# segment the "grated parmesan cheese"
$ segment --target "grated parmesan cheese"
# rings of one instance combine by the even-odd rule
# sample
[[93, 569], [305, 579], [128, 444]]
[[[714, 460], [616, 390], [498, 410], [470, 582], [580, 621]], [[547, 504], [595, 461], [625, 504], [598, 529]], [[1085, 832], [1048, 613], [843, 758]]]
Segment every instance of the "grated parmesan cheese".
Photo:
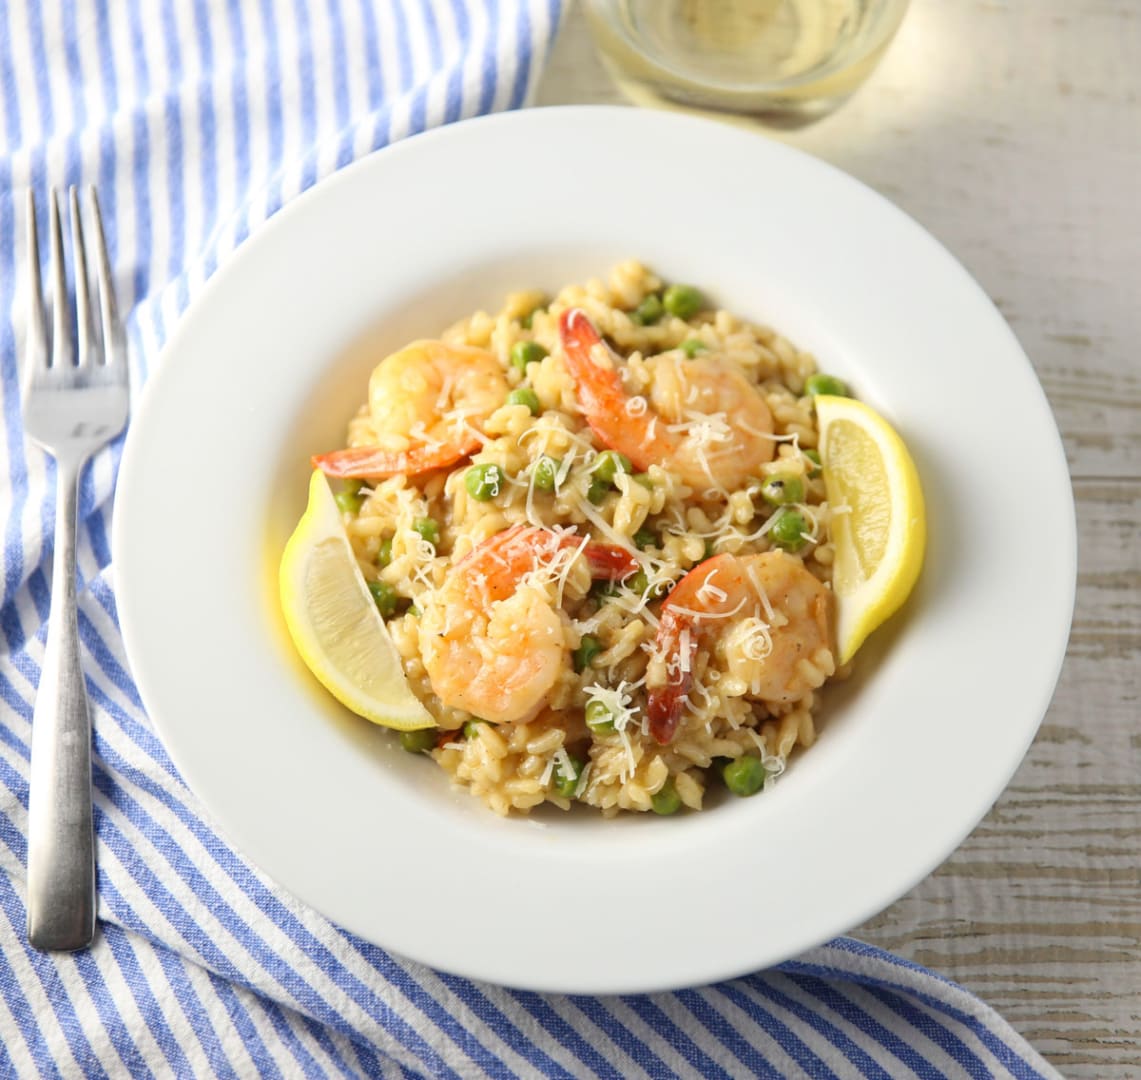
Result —
[[633, 775], [637, 764], [628, 730], [632, 723], [636, 730], [640, 723], [638, 713], [632, 706], [631, 685], [622, 680], [616, 688], [608, 688], [595, 684], [584, 689], [589, 702], [598, 701], [607, 709], [613, 719], [615, 730], [623, 746], [626, 758], [626, 762], [621, 774], [624, 781]]
[[577, 784], [574, 793], [575, 799], [580, 798], [585, 791], [587, 786], [589, 777], [592, 767], [592, 762], [587, 762], [579, 776]]
[[767, 623], [771, 626], [775, 620], [775, 613], [765, 589], [757, 574], [755, 565], [751, 563], [746, 563], [746, 572], [754, 588], [764, 610]]
[[555, 752], [549, 765], [553, 767], [553, 763], [557, 763], [563, 777], [567, 779], [578, 779], [578, 775], [570, 758], [568, 753], [564, 747], [559, 747]]
[[[744, 654], [750, 660], [759, 661], [763, 660], [771, 654], [773, 647], [770, 624], [754, 616], [744, 621], [741, 646]], [[753, 692], [759, 693], [759, 688]]]
[[439, 413], [446, 415], [447, 407], [448, 403], [452, 400], [452, 392], [454, 388], [457, 376], [457, 372], [451, 368], [445, 368], [445, 377], [442, 383], [440, 391], [436, 401], [436, 408]]
[[558, 577], [557, 606], [562, 607], [567, 581], [577, 558], [581, 556], [590, 539], [584, 536], [576, 549], [572, 552], [568, 549], [559, 552], [561, 556], [568, 556], [564, 558], [565, 565]]
[[726, 591], [718, 587], [713, 584], [713, 579], [721, 570], [716, 569], [711, 572], [706, 580], [698, 590], [696, 594], [697, 599], [704, 603], [712, 601], [719, 603], [726, 601], [729, 595]]
[[596, 684], [583, 688], [589, 702], [597, 701], [607, 709], [614, 718], [615, 730], [623, 730], [636, 713], [631, 706], [632, 698], [630, 692], [632, 686], [623, 680], [616, 688], [609, 688]]
[[[731, 610], [721, 612], [698, 610], [677, 604], [671, 604], [671, 612], [691, 617], [695, 620], [702, 622], [714, 619], [726, 619], [735, 616], [748, 603], [748, 598], [743, 596]], [[683, 634], [688, 632], [688, 628], [684, 628]]]

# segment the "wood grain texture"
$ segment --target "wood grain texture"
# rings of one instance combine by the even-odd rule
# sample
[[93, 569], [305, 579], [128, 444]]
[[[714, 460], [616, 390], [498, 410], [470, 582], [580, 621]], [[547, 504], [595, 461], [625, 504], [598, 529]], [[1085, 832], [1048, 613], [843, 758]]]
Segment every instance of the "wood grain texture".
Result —
[[[845, 107], [811, 127], [768, 134], [830, 161], [886, 195], [934, 233], [974, 274], [1009, 321], [1036, 368], [1059, 424], [1072, 473], [1079, 526], [1079, 575], [1073, 632], [1055, 698], [1027, 758], [989, 816], [938, 871], [854, 934], [953, 977], [993, 1005], [1069, 1078], [1141, 1078], [1141, 4], [1135, 0], [914, 0], [900, 34], [870, 82]], [[575, 10], [567, 21], [538, 94], [537, 104], [625, 102], [593, 51], [582, 14]], [[1029, 542], [1046, 522], [1009, 522], [1011, 543]]]

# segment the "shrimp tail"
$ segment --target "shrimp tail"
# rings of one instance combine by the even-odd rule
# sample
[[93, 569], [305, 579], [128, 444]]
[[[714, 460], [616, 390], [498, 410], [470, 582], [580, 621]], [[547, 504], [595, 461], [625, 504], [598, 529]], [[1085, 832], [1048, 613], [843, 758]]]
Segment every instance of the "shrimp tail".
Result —
[[563, 313], [559, 322], [560, 336], [568, 366], [585, 412], [590, 416], [610, 411], [622, 411], [625, 396], [617, 370], [603, 368], [593, 361], [592, 352], [596, 347], [607, 347], [590, 319], [580, 308], [570, 308]]
[[[669, 680], [665, 686], [655, 688], [648, 691], [647, 712], [649, 732], [659, 745], [669, 745], [679, 727], [693, 682], [693, 661], [698, 645], [698, 634], [691, 633], [687, 642], [682, 641], [682, 621], [671, 611], [664, 611], [662, 617], [658, 637], [659, 646], [664, 648], [666, 655], [672, 658], [669, 663]], [[679, 652], [684, 647], [689, 654], [683, 658]]]
[[659, 745], [665, 746], [670, 743], [679, 726], [686, 702], [687, 686], [670, 686], [649, 693], [647, 711], [650, 734]]
[[559, 321], [560, 337], [568, 369], [575, 386], [575, 393], [586, 421], [599, 440], [610, 449], [619, 449], [628, 456], [637, 469], [644, 470], [657, 460], [656, 450], [648, 436], [644, 418], [633, 416], [627, 411], [628, 397], [616, 367], [605, 368], [596, 363], [592, 355], [596, 348], [608, 349], [589, 317], [580, 308], [570, 308], [563, 313]]
[[[583, 553], [587, 560], [593, 579], [607, 578], [612, 581], [622, 580], [637, 572], [641, 568], [638, 560], [630, 553], [616, 546], [592, 542], [586, 545]], [[562, 546], [578, 546], [574, 542]]]
[[709, 628], [708, 616], [714, 617], [735, 610], [732, 606], [742, 586], [743, 578], [739, 560], [727, 552], [703, 561], [682, 577], [663, 602], [655, 647], [667, 663], [668, 683], [648, 691], [647, 716], [650, 733], [661, 746], [671, 741], [681, 721], [694, 680], [694, 661], [700, 642]]
[[473, 439], [459, 444], [424, 444], [407, 451], [387, 451], [375, 446], [349, 448], [312, 456], [311, 465], [329, 477], [340, 478], [386, 477], [400, 474], [415, 475], [450, 466], [474, 453], [479, 447], [478, 440]]

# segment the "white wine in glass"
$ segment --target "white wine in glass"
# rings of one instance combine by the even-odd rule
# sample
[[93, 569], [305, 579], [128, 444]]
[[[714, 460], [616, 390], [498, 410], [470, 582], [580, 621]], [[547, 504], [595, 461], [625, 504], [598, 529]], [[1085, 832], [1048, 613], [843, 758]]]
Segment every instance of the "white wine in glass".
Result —
[[586, 10], [598, 48], [620, 81], [661, 98], [696, 106], [804, 121], [825, 114], [851, 94], [872, 72], [902, 21], [909, 0], [586, 0]]

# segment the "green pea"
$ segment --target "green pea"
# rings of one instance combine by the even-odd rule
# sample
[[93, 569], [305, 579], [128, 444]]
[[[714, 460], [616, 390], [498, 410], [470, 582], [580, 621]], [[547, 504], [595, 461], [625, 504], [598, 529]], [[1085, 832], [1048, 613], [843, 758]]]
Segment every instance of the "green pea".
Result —
[[632, 477], [633, 480], [641, 486], [648, 490], [653, 490], [654, 485], [653, 481], [648, 473], [635, 473]]
[[809, 461], [813, 462], [816, 467], [808, 470], [808, 474], [809, 479], [815, 479], [821, 475], [821, 471], [822, 460], [818, 451], [814, 449], [808, 449], [801, 451]]
[[513, 390], [508, 394], [507, 403], [511, 405], [523, 405], [527, 406], [532, 415], [538, 415], [541, 410], [539, 399], [534, 390], [528, 387], [520, 387]]
[[418, 753], [430, 751], [435, 747], [438, 729], [432, 728], [418, 730], [401, 732], [399, 737], [402, 748], [410, 753]]
[[534, 489], [545, 492], [551, 492], [555, 489], [562, 462], [558, 459], [543, 454], [536, 461], [532, 467], [531, 473]]
[[808, 531], [807, 521], [801, 513], [787, 507], [783, 507], [774, 514], [774, 522], [770, 529], [769, 534], [773, 541], [782, 548], [792, 552], [800, 550], [806, 542], [804, 534]]
[[478, 737], [480, 725], [486, 722], [476, 718], [474, 718], [465, 722], [462, 729], [464, 737], [469, 740]]
[[421, 611], [415, 604], [411, 604], [407, 610], [407, 614], [418, 619], [421, 615]]
[[383, 539], [380, 543], [377, 555], [377, 565], [383, 568], [391, 564], [392, 556], [393, 538], [388, 537]]
[[659, 791], [651, 797], [653, 813], [665, 816], [675, 814], [680, 808], [682, 804], [672, 779], [668, 779]]
[[370, 592], [382, 617], [388, 618], [396, 613], [398, 597], [394, 587], [384, 581], [370, 581], [368, 587]]
[[716, 552], [716, 545], [714, 541], [707, 538], [704, 542], [704, 558], [707, 559], [712, 557]]
[[609, 484], [613, 482], [619, 472], [630, 473], [633, 469], [630, 459], [623, 454], [612, 450], [607, 450], [598, 455], [592, 467], [592, 473], [594, 477]]
[[644, 570], [638, 570], [624, 582], [627, 589], [639, 594], [644, 594], [649, 587], [649, 580]]
[[592, 477], [587, 492], [587, 498], [594, 505], [600, 505], [613, 488], [610, 483], [603, 481], [596, 477]]
[[510, 354], [510, 361], [520, 372], [524, 372], [529, 364], [538, 362], [548, 355], [547, 349], [537, 342], [531, 341], [518, 341], [512, 348]]
[[701, 340], [694, 338], [681, 342], [680, 348], [688, 359], [692, 359], [700, 352], [707, 351], [707, 347]]
[[657, 323], [662, 317], [665, 311], [661, 299], [655, 294], [650, 294], [644, 298], [640, 304], [630, 314], [631, 321], [638, 325], [645, 326]]
[[701, 292], [691, 285], [675, 284], [668, 287], [663, 295], [663, 306], [668, 313], [684, 320], [688, 320], [702, 308], [704, 302]]
[[429, 517], [425, 517], [416, 519], [413, 524], [413, 529], [425, 540], [435, 546], [439, 543], [439, 527], [435, 520]]
[[648, 547], [659, 545], [659, 538], [657, 534], [653, 529], [643, 526], [638, 529], [633, 535], [633, 542], [640, 550], [644, 550]]
[[565, 798], [573, 798], [586, 763], [580, 758], [568, 754], [571, 770], [569, 774], [560, 762], [556, 762], [552, 776], [556, 793]]
[[465, 489], [472, 498], [481, 502], [489, 501], [499, 495], [505, 482], [505, 476], [503, 471], [497, 464], [477, 464], [468, 469], [464, 477]]
[[615, 728], [614, 717], [610, 710], [602, 701], [595, 699], [586, 704], [585, 719], [587, 725], [593, 732], [600, 733], [614, 732]]
[[341, 490], [346, 491], [352, 494], [358, 494], [364, 485], [364, 480], [357, 478], [342, 479], [341, 486]]
[[594, 657], [604, 650], [597, 637], [588, 634], [582, 636], [579, 647], [574, 650], [573, 657], [574, 668], [577, 673], [581, 673], [589, 668]]
[[723, 779], [729, 791], [739, 797], [751, 796], [762, 790], [766, 777], [766, 770], [759, 757], [750, 754], [746, 754], [723, 765], [721, 770]]
[[762, 483], [761, 492], [762, 498], [771, 505], [778, 506], [802, 501], [804, 494], [804, 484], [800, 477], [795, 475], [771, 475]]
[[354, 515], [358, 513], [363, 502], [363, 496], [346, 488], [337, 492], [334, 497], [337, 505], [340, 510]]
[[825, 395], [848, 396], [848, 391], [845, 383], [837, 377], [822, 373], [818, 373], [808, 377], [805, 382], [805, 394], [810, 396]]

